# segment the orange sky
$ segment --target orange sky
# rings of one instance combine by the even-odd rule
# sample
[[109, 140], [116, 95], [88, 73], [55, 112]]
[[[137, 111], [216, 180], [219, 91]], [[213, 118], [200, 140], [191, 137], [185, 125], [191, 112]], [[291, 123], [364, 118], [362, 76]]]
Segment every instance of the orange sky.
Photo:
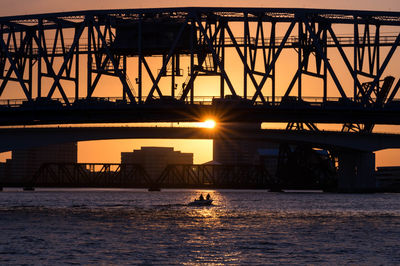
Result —
[[[198, 1], [180, 1], [176, 0], [164, 1], [160, 0], [152, 1], [141, 1], [135, 0], [131, 1], [123, 0], [87, 0], [83, 1], [79, 0], [62, 1], [46, 0], [0, 0], [0, 16], [18, 15], [38, 13], [59, 12], [80, 10], [101, 9], [141, 8], [152, 7], [204, 6], [269, 7], [318, 8], [371, 10], [396, 11], [400, 11], [400, 0], [355, 0], [351, 1], [345, 0], [330, 1], [308, 0], [303, 1], [295, 0], [283, 0], [261, 1], [257, 0], [243, 1], [234, 0], [226, 1], [212, 1], [208, 0]], [[120, 152], [125, 151], [129, 151], [140, 148], [140, 146], [172, 146], [184, 152], [194, 152], [195, 156], [195, 163], [202, 163], [212, 159], [212, 140], [119, 140], [113, 141], [96, 141], [79, 143], [79, 153], [78, 158], [80, 162], [119, 162], [120, 158]], [[400, 160], [399, 151], [387, 151], [377, 153], [377, 165], [391, 165], [400, 164]], [[199, 79], [195, 84], [200, 87], [206, 83], [204, 79]], [[398, 78], [400, 77], [400, 72], [395, 71], [392, 75]], [[395, 61], [400, 62], [400, 57], [399, 55]], [[97, 92], [101, 94], [101, 89]], [[398, 131], [396, 127], [393, 131]]]
[[331, 1], [309, 0], [245, 0], [231, 0], [227, 1], [215, 0], [189, 1], [191, 0], [155, 0], [151, 1], [133, 0], [84, 0], [86, 1], [76, 0], [65, 1], [57, 0], [1, 0], [0, 16], [27, 14], [50, 12], [60, 12], [77, 10], [100, 9], [140, 8], [155, 7], [170, 7], [203, 6], [240, 7], [281, 7], [304, 8], [318, 8], [341, 9], [400, 11], [400, 2], [397, 0], [341, 0]]

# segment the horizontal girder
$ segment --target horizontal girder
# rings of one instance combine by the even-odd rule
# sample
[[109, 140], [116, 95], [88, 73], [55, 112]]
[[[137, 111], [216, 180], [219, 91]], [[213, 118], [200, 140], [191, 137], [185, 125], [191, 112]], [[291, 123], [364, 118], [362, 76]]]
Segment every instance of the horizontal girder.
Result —
[[344, 10], [314, 9], [290, 8], [225, 8], [203, 7], [189, 7], [186, 8], [127, 9], [105, 10], [97, 10], [55, 13], [1, 17], [0, 23], [15, 23], [16, 26], [32, 26], [37, 27], [39, 20], [44, 20], [48, 21], [44, 25], [45, 28], [51, 28], [58, 24], [54, 22], [60, 22], [66, 27], [72, 27], [76, 26], [71, 22], [80, 23], [88, 16], [94, 17], [109, 16], [116, 18], [127, 19], [138, 19], [140, 14], [161, 14], [168, 17], [172, 20], [178, 20], [195, 13], [203, 20], [207, 20], [212, 16], [217, 16], [227, 20], [236, 21], [244, 20], [246, 13], [249, 20], [258, 20], [261, 15], [264, 21], [287, 22], [304, 16], [317, 20], [326, 21], [330, 23], [347, 23], [351, 24], [356, 23], [361, 24], [400, 25], [400, 12], [376, 11]]
[[275, 143], [306, 144], [318, 148], [337, 150], [347, 150], [374, 151], [391, 148], [400, 148], [400, 134], [364, 133], [335, 132], [325, 131], [295, 131], [245, 128], [241, 127], [221, 126], [215, 129], [204, 128], [164, 127], [68, 127], [16, 128], [0, 129], [0, 135], [3, 141], [0, 144], [0, 152], [16, 149], [23, 149], [68, 142], [81, 141], [113, 139], [218, 139], [241, 140], [266, 141]]
[[343, 124], [347, 123], [376, 124], [387, 124], [400, 125], [400, 106], [394, 106], [386, 108], [365, 108], [361, 105], [357, 106], [315, 104], [311, 105], [283, 105], [269, 106], [261, 104], [255, 106], [231, 105], [179, 104], [173, 105], [169, 104], [144, 104], [140, 105], [128, 104], [114, 104], [82, 106], [76, 105], [51, 108], [52, 107], [36, 108], [16, 107], [4, 108], [0, 109], [0, 126], [23, 125], [68, 124], [103, 123], [126, 123], [149, 122], [201, 122], [209, 119], [213, 119], [219, 122], [252, 122], [256, 123], [267, 122], [326, 123]]

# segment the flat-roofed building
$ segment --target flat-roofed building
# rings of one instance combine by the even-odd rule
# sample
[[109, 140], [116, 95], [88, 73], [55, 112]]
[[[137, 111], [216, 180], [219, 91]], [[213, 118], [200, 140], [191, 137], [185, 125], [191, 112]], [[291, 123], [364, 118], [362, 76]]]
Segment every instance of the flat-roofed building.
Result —
[[390, 192], [400, 192], [400, 166], [388, 166], [384, 167], [377, 167], [377, 171], [375, 173], [376, 180], [377, 186], [378, 191], [385, 192], [385, 191]]
[[141, 147], [141, 150], [135, 150], [132, 152], [121, 152], [121, 164], [141, 164], [152, 179], [157, 178], [166, 167], [167, 165], [172, 164], [193, 164], [193, 153], [183, 153], [179, 151], [174, 151], [173, 147]]
[[20, 150], [16, 150], [12, 151], [12, 159], [7, 161], [11, 174], [10, 176], [4, 178], [8, 181], [15, 182], [19, 182], [23, 180], [26, 180], [32, 177], [34, 173], [38, 170], [43, 163], [77, 163], [77, 142], [67, 143], [32, 148]]

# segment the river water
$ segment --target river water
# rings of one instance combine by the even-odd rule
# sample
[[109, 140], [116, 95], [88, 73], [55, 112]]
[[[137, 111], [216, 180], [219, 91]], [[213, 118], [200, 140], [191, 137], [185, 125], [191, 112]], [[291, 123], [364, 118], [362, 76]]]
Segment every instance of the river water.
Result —
[[[148, 192], [144, 190], [114, 189], [40, 189], [30, 192], [24, 192], [14, 189], [5, 189], [0, 195], [0, 265], [25, 264], [29, 265], [86, 264], [118, 265], [129, 264], [277, 264], [315, 264], [394, 265], [400, 263], [400, 194], [341, 194], [319, 193], [275, 193], [259, 190], [236, 191], [232, 190], [203, 191], [197, 190], [164, 190], [160, 192]], [[215, 205], [208, 207], [191, 207], [186, 204], [201, 193], [210, 193]]]

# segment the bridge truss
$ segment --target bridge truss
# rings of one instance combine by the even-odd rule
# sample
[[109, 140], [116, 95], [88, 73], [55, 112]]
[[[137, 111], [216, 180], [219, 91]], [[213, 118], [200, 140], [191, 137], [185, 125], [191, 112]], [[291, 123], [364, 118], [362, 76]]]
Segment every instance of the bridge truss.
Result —
[[270, 188], [277, 184], [277, 179], [271, 176], [265, 168], [259, 165], [167, 165], [163, 171], [157, 176], [150, 177], [143, 166], [137, 164], [95, 163], [44, 163], [32, 173], [28, 173], [20, 183], [11, 183], [9, 177], [0, 177], [0, 186], [51, 187], [121, 187], [144, 188], [191, 188], [195, 187], [200, 188]]
[[[218, 91], [211, 96], [228, 101], [242, 101], [253, 106], [302, 106], [308, 99], [310, 87], [317, 86], [318, 104], [356, 104], [365, 108], [386, 106], [392, 103], [400, 86], [400, 81], [384, 85], [388, 67], [400, 43], [400, 12], [350, 11], [336, 10], [245, 8], [166, 8], [162, 9], [143, 9], [87, 11], [6, 17], [0, 18], [0, 97], [7, 106], [13, 106], [10, 95], [22, 95], [25, 103], [61, 103], [65, 108], [79, 103], [107, 102], [110, 91], [120, 98], [110, 100], [120, 104], [141, 105], [160, 103], [178, 103], [199, 104], [196, 96], [204, 96], [209, 87], [216, 86]], [[105, 76], [114, 78], [118, 88], [101, 88], [101, 81]], [[204, 76], [210, 76], [206, 86], [196, 86], [195, 81]], [[344, 130], [350, 131], [356, 126], [348, 124]], [[281, 78], [288, 80], [287, 84], [282, 85]], [[293, 73], [288, 73], [291, 66], [295, 68]], [[22, 106], [22, 102], [15, 101], [16, 106]]]

